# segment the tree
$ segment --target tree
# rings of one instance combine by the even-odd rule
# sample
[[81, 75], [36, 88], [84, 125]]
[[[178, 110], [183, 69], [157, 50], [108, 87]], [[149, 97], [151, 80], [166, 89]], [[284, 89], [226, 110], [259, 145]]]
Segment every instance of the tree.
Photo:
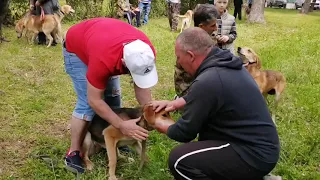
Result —
[[312, 0], [305, 0], [304, 5], [303, 3], [303, 7], [302, 7], [300, 12], [303, 14], [308, 14], [310, 10], [310, 5]]
[[246, 20], [250, 23], [265, 23], [264, 12], [265, 0], [253, 0], [253, 2], [250, 13], [248, 17], [248, 20]]

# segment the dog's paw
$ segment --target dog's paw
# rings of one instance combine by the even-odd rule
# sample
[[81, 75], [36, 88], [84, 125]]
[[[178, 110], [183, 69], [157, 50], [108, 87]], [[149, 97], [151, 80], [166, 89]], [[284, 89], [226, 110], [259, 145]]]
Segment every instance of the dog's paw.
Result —
[[144, 160], [145, 162], [149, 162], [149, 157], [146, 155], [145, 154]]
[[92, 171], [94, 166], [94, 164], [89, 160], [85, 160], [86, 169], [90, 171]]

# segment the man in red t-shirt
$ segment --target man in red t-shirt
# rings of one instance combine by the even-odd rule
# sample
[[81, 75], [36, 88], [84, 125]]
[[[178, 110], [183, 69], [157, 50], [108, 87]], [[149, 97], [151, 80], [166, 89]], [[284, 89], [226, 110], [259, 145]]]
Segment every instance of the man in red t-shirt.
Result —
[[152, 100], [150, 88], [158, 83], [158, 78], [155, 63], [155, 50], [149, 39], [144, 33], [132, 26], [119, 20], [108, 18], [95, 18], [87, 20], [73, 26], [67, 32], [64, 44], [63, 52], [66, 72], [70, 75], [78, 98], [71, 120], [71, 146], [65, 160], [67, 167], [74, 169], [81, 173], [84, 172], [80, 155], [81, 145], [86, 134], [88, 125], [95, 113], [115, 127], [120, 129], [122, 133], [138, 140], [145, 140], [148, 136], [148, 131], [136, 125], [139, 119], [135, 119], [130, 121], [124, 121], [112, 111], [112, 108], [121, 108], [121, 99], [120, 82], [119, 75], [130, 73], [133, 79], [136, 98], [141, 106]]

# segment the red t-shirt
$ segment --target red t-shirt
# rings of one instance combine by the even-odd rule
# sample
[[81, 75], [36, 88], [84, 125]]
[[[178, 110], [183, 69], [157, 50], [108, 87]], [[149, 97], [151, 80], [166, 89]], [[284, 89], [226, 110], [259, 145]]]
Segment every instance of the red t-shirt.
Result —
[[123, 51], [124, 44], [131, 42], [138, 39], [148, 44], [152, 49], [156, 58], [156, 55], [154, 47], [146, 35], [141, 31], [127, 23], [116, 19], [108, 18], [92, 18], [94, 19], [87, 20], [71, 27], [66, 34], [66, 43], [67, 51], [75, 54], [88, 66], [88, 70], [86, 76], [91, 85], [99, 89], [105, 89], [109, 77], [116, 75], [127, 74], [128, 70], [122, 65]]

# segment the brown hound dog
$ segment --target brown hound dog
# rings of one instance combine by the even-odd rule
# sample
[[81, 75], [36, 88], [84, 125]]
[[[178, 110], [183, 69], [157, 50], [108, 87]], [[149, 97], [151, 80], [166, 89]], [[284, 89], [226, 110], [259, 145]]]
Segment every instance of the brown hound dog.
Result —
[[246, 47], [240, 48], [242, 47], [238, 47], [238, 51], [237, 51], [242, 60], [244, 65], [248, 71], [252, 76], [256, 82], [261, 92], [265, 98], [269, 95], [275, 95], [275, 98], [274, 109], [272, 113], [272, 118], [275, 123], [275, 113], [279, 99], [281, 94], [284, 90], [286, 85], [286, 80], [282, 73], [277, 71], [269, 70], [261, 70], [261, 61], [258, 56], [251, 48]]
[[[89, 160], [89, 156], [97, 152], [102, 147], [106, 148], [109, 162], [108, 167], [109, 165], [109, 180], [116, 180], [117, 178], [115, 174], [117, 161], [117, 156], [121, 157], [119, 151], [117, 147], [128, 145], [133, 145], [140, 156], [141, 159], [140, 164], [140, 168], [142, 168], [144, 164], [148, 159], [146, 152], [146, 141], [141, 142], [134, 139], [130, 137], [126, 136], [118, 129], [114, 127], [97, 115], [95, 115], [90, 125], [82, 146], [83, 159], [87, 169], [91, 171], [93, 167], [93, 163]], [[156, 120], [175, 122], [171, 118], [169, 113], [162, 110], [161, 112], [155, 113], [151, 104], [147, 104], [142, 108], [124, 108], [116, 109], [113, 111], [124, 120], [135, 119], [140, 117], [140, 121], [136, 124], [150, 131], [152, 130]]]

